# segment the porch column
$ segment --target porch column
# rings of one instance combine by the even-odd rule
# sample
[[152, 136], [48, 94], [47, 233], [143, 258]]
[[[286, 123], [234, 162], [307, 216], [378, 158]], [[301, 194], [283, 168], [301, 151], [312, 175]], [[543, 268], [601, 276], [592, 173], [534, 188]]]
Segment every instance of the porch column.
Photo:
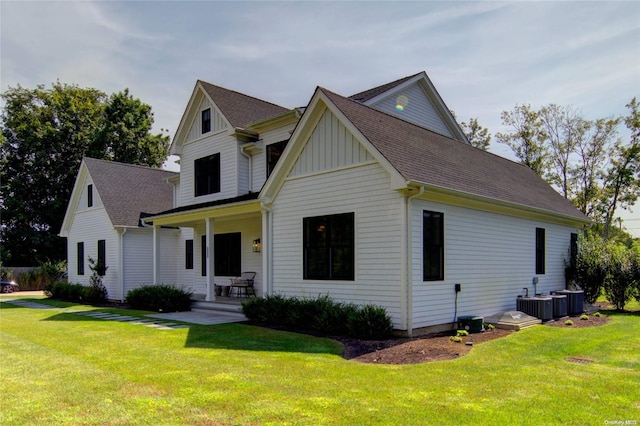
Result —
[[160, 237], [159, 230], [160, 232], [160, 227], [154, 224], [153, 229], [153, 284], [159, 284], [160, 270], [161, 261], [160, 260]]
[[271, 252], [270, 248], [271, 242], [269, 233], [270, 229], [270, 210], [263, 204], [261, 209], [262, 229], [261, 241], [262, 251], [262, 277], [263, 281], [262, 286], [263, 295], [268, 295], [272, 294], [271, 281], [270, 272], [271, 274]]
[[211, 301], [215, 300], [214, 285], [215, 272], [214, 255], [214, 220], [211, 218], [205, 218], [206, 252], [206, 278], [207, 282], [206, 289], [206, 300]]

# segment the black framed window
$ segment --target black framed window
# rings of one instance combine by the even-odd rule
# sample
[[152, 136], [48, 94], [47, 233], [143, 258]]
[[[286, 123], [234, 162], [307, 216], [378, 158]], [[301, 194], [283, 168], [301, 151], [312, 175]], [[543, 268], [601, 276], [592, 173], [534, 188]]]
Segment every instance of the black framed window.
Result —
[[87, 187], [87, 207], [92, 207], [93, 205], [93, 186], [94, 185], [90, 184]]
[[444, 280], [444, 214], [440, 212], [427, 211], [423, 211], [423, 281], [431, 281]]
[[273, 144], [267, 145], [266, 149], [267, 171], [267, 179], [273, 171], [278, 161], [287, 145], [288, 140], [284, 140]]
[[535, 253], [535, 263], [536, 261], [535, 272], [537, 274], [545, 274], [545, 257], [546, 259], [545, 250], [545, 245], [546, 247], [545, 238], [545, 228], [536, 228]]
[[201, 276], [206, 276], [207, 274], [207, 254], [206, 239], [206, 235], [202, 235], [201, 238]]
[[185, 240], [185, 269], [190, 270], [194, 269], [194, 246], [192, 238], [187, 240]]
[[225, 234], [218, 234], [214, 235], [214, 256], [215, 274], [219, 276], [240, 276], [242, 267], [241, 264], [241, 257], [242, 253], [241, 246], [241, 233], [227, 233]]
[[207, 133], [211, 131], [211, 110], [212, 109], [208, 108], [201, 112], [201, 121], [202, 125], [201, 129], [203, 134]]
[[77, 274], [80, 275], [84, 275], [85, 271], [84, 266], [84, 242], [77, 242]]
[[354, 212], [334, 215], [303, 218], [303, 245], [304, 249], [303, 258], [303, 279], [336, 280], [354, 280], [354, 253], [355, 241]]
[[195, 197], [220, 192], [220, 152], [212, 155], [198, 159], [194, 161], [195, 177]]
[[98, 264], [105, 268], [106, 265], [106, 241], [104, 240], [98, 240]]

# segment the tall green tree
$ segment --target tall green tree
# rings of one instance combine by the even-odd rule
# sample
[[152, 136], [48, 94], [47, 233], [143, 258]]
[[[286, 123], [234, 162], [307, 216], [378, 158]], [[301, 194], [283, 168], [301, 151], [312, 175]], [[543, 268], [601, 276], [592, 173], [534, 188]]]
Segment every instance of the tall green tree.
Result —
[[578, 144], [583, 140], [590, 126], [590, 122], [586, 120], [572, 108], [554, 104], [550, 104], [541, 108], [539, 112], [541, 123], [549, 150], [549, 171], [547, 175], [547, 180], [557, 188], [566, 199], [571, 198], [573, 186], [571, 173], [572, 167], [572, 157]]
[[486, 151], [490, 147], [491, 135], [489, 132], [488, 128], [482, 127], [476, 118], [470, 117], [469, 123], [463, 122], [460, 123], [464, 133], [471, 145], [475, 147]]
[[523, 105], [516, 105], [513, 111], [503, 111], [501, 115], [502, 124], [509, 127], [513, 130], [508, 133], [497, 133], [495, 137], [497, 141], [510, 147], [520, 163], [529, 167], [540, 176], [544, 177], [547, 170], [547, 163], [548, 151], [545, 142], [546, 138], [539, 112], [531, 108], [529, 104]]
[[604, 220], [604, 238], [608, 239], [611, 226], [618, 208], [624, 208], [632, 206], [640, 196], [640, 116], [639, 105], [635, 97], [626, 106], [629, 110], [629, 115], [623, 118], [625, 125], [631, 132], [630, 142], [626, 145], [619, 140], [610, 151], [610, 165], [602, 175], [603, 187], [601, 202]]
[[609, 148], [617, 135], [617, 130], [620, 120], [616, 118], [602, 118], [592, 121], [588, 121], [588, 128], [584, 137], [577, 140], [575, 151], [577, 158], [573, 163], [570, 170], [573, 186], [571, 200], [576, 207], [587, 216], [597, 221], [599, 220], [599, 206], [602, 194], [602, 184], [601, 180], [602, 172], [608, 161]]
[[[81, 160], [85, 156], [100, 158], [122, 158], [138, 164], [158, 166], [166, 156], [167, 137], [146, 138], [140, 130], [136, 133], [143, 143], [152, 144], [155, 140], [161, 147], [154, 149], [150, 147], [146, 150], [157, 155], [141, 154], [142, 160], [136, 160], [135, 154], [120, 155], [121, 147], [113, 142], [113, 138], [106, 140], [98, 136], [111, 125], [108, 110], [112, 108], [110, 100], [103, 92], [92, 88], [82, 88], [57, 82], [49, 88], [39, 84], [34, 90], [19, 86], [10, 88], [1, 95], [5, 103], [1, 115], [2, 137], [0, 141], [0, 205], [2, 220], [0, 232], [1, 261], [10, 266], [31, 265], [50, 259], [57, 260], [64, 259], [66, 253], [65, 240], [57, 236], [63, 219]], [[149, 107], [141, 103], [140, 109], [148, 111], [143, 125], [138, 124], [144, 115], [130, 114], [121, 129], [125, 132], [128, 124], [133, 128], [143, 128], [153, 122]], [[130, 103], [138, 105], [127, 93], [126, 96]], [[132, 136], [128, 143], [136, 143]]]
[[99, 146], [104, 158], [119, 162], [156, 167], [160, 167], [167, 157], [169, 145], [169, 137], [162, 134], [151, 134], [151, 130], [154, 120], [153, 114], [150, 106], [131, 96], [128, 88], [123, 91], [111, 95], [104, 110], [104, 118], [102, 126], [96, 136], [96, 145]]
[[0, 159], [2, 163], [0, 192], [2, 218], [1, 242], [3, 250], [3, 263], [16, 266], [33, 264], [48, 259], [59, 259], [66, 252], [64, 240], [57, 237], [78, 167], [84, 154], [92, 151], [93, 137], [98, 130], [102, 119], [105, 96], [101, 91], [64, 85], [58, 82], [48, 89], [41, 85], [32, 90], [20, 86], [7, 90], [2, 96], [5, 102], [1, 117], [3, 139], [0, 148]]

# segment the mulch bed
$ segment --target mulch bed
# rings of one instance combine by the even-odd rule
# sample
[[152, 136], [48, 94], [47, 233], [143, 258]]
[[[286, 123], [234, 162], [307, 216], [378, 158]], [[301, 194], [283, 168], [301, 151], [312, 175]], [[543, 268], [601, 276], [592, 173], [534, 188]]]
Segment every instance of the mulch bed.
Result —
[[[454, 359], [467, 354], [476, 345], [491, 340], [507, 336], [515, 332], [507, 330], [495, 329], [463, 337], [461, 343], [450, 342], [449, 338], [453, 333], [444, 333], [412, 338], [397, 338], [380, 341], [371, 341], [337, 338], [345, 347], [343, 358], [350, 360], [365, 363], [392, 364], [413, 364]], [[589, 315], [589, 320], [581, 320], [579, 314], [543, 324], [551, 327], [576, 328], [593, 327], [603, 325], [609, 322], [610, 318], [604, 315], [600, 316]], [[608, 310], [614, 310], [612, 306], [606, 302], [595, 304], [601, 311]], [[574, 325], [565, 325], [565, 321], [570, 319]], [[466, 345], [469, 341], [473, 341], [473, 345]]]

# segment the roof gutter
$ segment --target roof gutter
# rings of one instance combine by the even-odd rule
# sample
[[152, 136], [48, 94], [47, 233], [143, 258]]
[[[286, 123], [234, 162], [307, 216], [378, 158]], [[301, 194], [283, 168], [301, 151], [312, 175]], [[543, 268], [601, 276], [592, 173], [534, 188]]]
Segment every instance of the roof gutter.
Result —
[[522, 216], [522, 213], [531, 218], [542, 220], [553, 218], [556, 222], [567, 225], [576, 226], [587, 226], [593, 223], [592, 220], [586, 217], [582, 218], [555, 212], [518, 203], [511, 202], [478, 195], [470, 193], [427, 184], [416, 181], [408, 181], [406, 187], [423, 188], [425, 193], [430, 194], [433, 201], [438, 201], [450, 204], [458, 204], [464, 202], [474, 208], [487, 211], [497, 211], [500, 213], [518, 216]]

